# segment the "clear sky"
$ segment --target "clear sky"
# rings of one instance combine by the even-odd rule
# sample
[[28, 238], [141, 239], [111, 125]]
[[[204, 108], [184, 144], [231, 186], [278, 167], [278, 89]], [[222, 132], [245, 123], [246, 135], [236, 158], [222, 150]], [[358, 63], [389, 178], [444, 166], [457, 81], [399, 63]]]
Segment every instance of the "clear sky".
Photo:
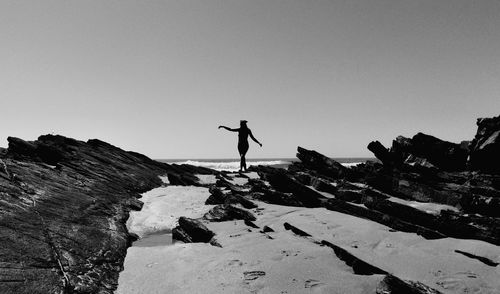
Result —
[[376, 138], [387, 146], [398, 135], [412, 136], [420, 131], [451, 141], [470, 139], [476, 134], [475, 118], [500, 115], [500, 0], [324, 0], [267, 0], [91, 1], [41, 1], [5, 0], [0, 2], [0, 146], [7, 146], [7, 135], [32, 140], [42, 134], [55, 133], [83, 140], [99, 138], [125, 149], [137, 151], [154, 158], [237, 158], [237, 134], [216, 129], [221, 124], [237, 128], [240, 119], [246, 119], [255, 136], [263, 143], [263, 149], [251, 143], [248, 158], [293, 157], [298, 145], [316, 150], [332, 157], [371, 156], [365, 145]]

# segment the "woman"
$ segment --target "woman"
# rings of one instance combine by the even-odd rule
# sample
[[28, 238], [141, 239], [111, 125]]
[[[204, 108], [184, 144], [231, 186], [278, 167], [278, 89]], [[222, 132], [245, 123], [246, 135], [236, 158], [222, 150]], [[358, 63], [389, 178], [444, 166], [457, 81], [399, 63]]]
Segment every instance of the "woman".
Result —
[[245, 120], [241, 120], [240, 123], [240, 128], [236, 129], [232, 129], [225, 126], [220, 126], [217, 128], [223, 128], [229, 131], [236, 132], [238, 132], [238, 149], [240, 156], [241, 160], [240, 161], [240, 172], [248, 170], [247, 169], [245, 156], [247, 152], [249, 147], [248, 140], [248, 135], [254, 141], [262, 147], [262, 145], [253, 135], [251, 131], [247, 126], [247, 121]]

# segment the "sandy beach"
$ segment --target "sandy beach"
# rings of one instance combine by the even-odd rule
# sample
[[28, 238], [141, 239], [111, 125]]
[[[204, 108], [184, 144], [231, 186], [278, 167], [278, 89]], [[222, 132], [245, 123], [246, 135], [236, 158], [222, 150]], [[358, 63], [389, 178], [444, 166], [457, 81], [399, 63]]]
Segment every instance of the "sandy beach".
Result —
[[[437, 240], [427, 240], [413, 233], [396, 232], [389, 227], [367, 220], [322, 208], [311, 208], [284, 206], [255, 202], [259, 207], [251, 210], [257, 219], [254, 223], [260, 228], [251, 228], [242, 220], [203, 223], [216, 234], [215, 238], [222, 248], [205, 243], [184, 243], [150, 246], [133, 246], [128, 249], [123, 271], [120, 275], [117, 293], [123, 294], [142, 293], [361, 293], [372, 293], [384, 276], [380, 274], [366, 275], [357, 274], [327, 246], [320, 244], [323, 239], [346, 250], [357, 257], [404, 280], [417, 281], [445, 293], [500, 293], [499, 269], [456, 253], [455, 250], [468, 251], [500, 263], [500, 247], [481, 241], [448, 238]], [[131, 216], [130, 230], [140, 235], [147, 231], [164, 229], [159, 215], [170, 216], [164, 225], [176, 225], [170, 221], [185, 214], [197, 219], [212, 207], [201, 205], [209, 195], [208, 188], [180, 187], [170, 186], [153, 190], [144, 194], [145, 207]], [[165, 202], [170, 192], [176, 190], [189, 201]], [[306, 237], [298, 235], [283, 226], [287, 222], [312, 236]], [[427, 204], [420, 209], [440, 211], [444, 205]], [[233, 182], [243, 188], [246, 179], [233, 177]], [[214, 183], [212, 178], [200, 175], [201, 181], [206, 184]], [[156, 221], [145, 220], [142, 215], [148, 215]], [[273, 231], [262, 231], [265, 226]]]

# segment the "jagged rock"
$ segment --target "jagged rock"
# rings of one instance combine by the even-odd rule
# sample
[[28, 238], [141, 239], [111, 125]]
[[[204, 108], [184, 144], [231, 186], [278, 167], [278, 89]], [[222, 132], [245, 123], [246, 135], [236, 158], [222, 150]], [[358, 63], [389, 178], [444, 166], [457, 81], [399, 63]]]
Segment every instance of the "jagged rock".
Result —
[[470, 145], [470, 165], [472, 169], [491, 173], [500, 174], [500, 116], [490, 118], [481, 118], [477, 120], [477, 124], [478, 128], [475, 137]]
[[216, 182], [216, 186], [221, 188], [225, 188], [229, 189], [232, 193], [243, 193], [245, 192], [242, 188], [235, 185], [231, 183], [225, 179], [221, 177], [219, 177]]
[[456, 171], [465, 170], [468, 154], [468, 149], [461, 144], [457, 144], [441, 140], [435, 137], [422, 133], [418, 133], [410, 139], [400, 136], [393, 141], [391, 149], [387, 150], [380, 142], [376, 141], [372, 142], [368, 145], [368, 149], [373, 152], [376, 157], [388, 166], [398, 166], [406, 163], [421, 168], [433, 169], [437, 168], [449, 171]]
[[453, 250], [457, 253], [461, 254], [470, 258], [478, 260], [485, 264], [489, 266], [494, 267], [498, 266], [500, 263], [491, 260], [491, 259], [481, 256], [476, 255], [471, 253], [459, 250]]
[[465, 213], [476, 213], [487, 216], [500, 217], [500, 197], [496, 196], [492, 197], [471, 194], [462, 196], [460, 201], [460, 205]]
[[379, 284], [376, 289], [376, 294], [439, 294], [442, 293], [430, 287], [425, 285], [420, 282], [410, 281], [404, 281], [392, 275], [387, 275]]
[[436, 216], [402, 204], [393, 202], [386, 200], [370, 199], [373, 201], [366, 201], [364, 204], [369, 208], [400, 219], [406, 222], [414, 224], [426, 228], [430, 230], [439, 232], [447, 236], [464, 239], [473, 239], [486, 241], [496, 245], [500, 245], [500, 220], [496, 219], [479, 218], [486, 221], [477, 224], [473, 218], [468, 217], [449, 211], [442, 211], [440, 215]]
[[187, 174], [179, 174], [171, 172], [167, 174], [169, 182], [171, 185], [192, 186], [197, 186], [199, 185], [197, 177], [193, 175]]
[[215, 233], [208, 229], [202, 222], [198, 220], [185, 217], [179, 217], [179, 225], [175, 227], [172, 231], [172, 237], [176, 240], [182, 241], [186, 243], [201, 242], [207, 243], [211, 240]]
[[426, 168], [437, 168], [450, 171], [465, 170], [468, 154], [468, 150], [461, 145], [441, 140], [435, 137], [422, 133], [418, 133], [410, 139], [400, 136], [394, 140], [388, 156], [393, 163], [400, 164], [406, 161], [411, 164]]
[[274, 229], [273, 229], [270, 227], [266, 225], [267, 226], [264, 226], [261, 232], [264, 233], [275, 232]]
[[362, 200], [364, 196], [364, 193], [360, 190], [355, 190], [341, 189], [335, 194], [335, 198], [338, 199], [349, 202], [356, 203], [362, 203]]
[[383, 164], [388, 165], [390, 165], [394, 163], [394, 161], [391, 155], [387, 149], [378, 141], [373, 141], [369, 143], [367, 147], [370, 151], [374, 153], [375, 157], [380, 160]]
[[445, 238], [446, 235], [422, 226], [416, 225], [411, 222], [406, 222], [396, 217], [376, 211], [352, 204], [346, 202], [338, 199], [329, 199], [325, 207], [330, 210], [336, 211], [371, 220], [387, 226], [399, 231], [415, 233], [422, 236], [427, 239], [436, 239]]
[[226, 204], [241, 204], [244, 208], [249, 209], [256, 208], [257, 206], [256, 204], [242, 196], [243, 195], [233, 194], [230, 191], [228, 194], [224, 194], [218, 187], [212, 186], [208, 189], [211, 194], [207, 199], [205, 203], [209, 205]]
[[218, 205], [213, 208], [203, 216], [203, 218], [210, 221], [214, 221], [219, 222], [233, 220], [244, 220], [255, 221], [256, 219], [254, 215], [250, 212], [246, 210], [242, 209], [230, 204], [225, 204], [223, 205]]
[[332, 178], [340, 178], [346, 175], [349, 170], [341, 164], [336, 161], [321, 154], [313, 150], [308, 150], [299, 146], [297, 149], [298, 152], [296, 156], [300, 159], [303, 165], [308, 169], [314, 170], [323, 175]]
[[422, 157], [427, 159], [434, 165], [445, 170], [465, 170], [468, 154], [468, 150], [461, 147], [461, 145], [441, 140], [435, 137], [421, 133], [417, 133], [412, 139], [412, 146], [411, 153], [419, 157]]
[[319, 193], [309, 188], [295, 180], [286, 174], [285, 171], [279, 169], [275, 169], [270, 172], [264, 174], [265, 179], [269, 182], [271, 186], [280, 192], [287, 193], [292, 193], [295, 198], [306, 207], [319, 207], [326, 198]]
[[247, 219], [245, 219], [244, 222], [247, 226], [254, 228], [259, 228], [259, 226], [258, 226], [254, 223], [251, 221]]
[[210, 205], [224, 204], [227, 196], [223, 193], [221, 189], [215, 186], [211, 186], [210, 185], [209, 190], [210, 195], [205, 202], [205, 204]]
[[292, 225], [287, 222], [284, 223], [284, 227], [286, 230], [290, 230], [295, 234], [304, 237], [310, 237], [311, 235], [304, 231]]
[[159, 175], [163, 175], [170, 171], [170, 165], [157, 162], [137, 153], [128, 152], [99, 140], [79, 141], [61, 136], [45, 135], [32, 142], [9, 137], [9, 150], [1, 157], [10, 176], [0, 175], [0, 224], [0, 276], [7, 277], [9, 281], [0, 280], [0, 293], [84, 293], [112, 293], [115, 288], [127, 248], [135, 237], [127, 232], [125, 224], [131, 209], [140, 209], [141, 204], [137, 200], [143, 192], [162, 185]]
[[297, 172], [293, 176], [295, 180], [304, 185], [311, 186], [316, 190], [333, 194], [337, 191], [337, 188], [334, 186], [328, 181], [322, 178], [315, 176], [313, 176], [307, 173], [303, 172]]
[[255, 199], [262, 201], [266, 203], [273, 204], [288, 206], [303, 206], [303, 204], [297, 199], [295, 197], [292, 193], [285, 193], [269, 189], [267, 189], [262, 192], [255, 192], [250, 195]]
[[348, 266], [352, 267], [355, 274], [361, 275], [388, 274], [387, 272], [360, 259], [355, 256], [344, 249], [330, 242], [324, 240], [320, 243], [333, 249], [337, 257], [345, 262]]
[[409, 155], [405, 160], [404, 163], [415, 168], [417, 168], [421, 170], [427, 170], [433, 172], [437, 172], [438, 168], [431, 163], [426, 159], [425, 158], [417, 157], [413, 155]]

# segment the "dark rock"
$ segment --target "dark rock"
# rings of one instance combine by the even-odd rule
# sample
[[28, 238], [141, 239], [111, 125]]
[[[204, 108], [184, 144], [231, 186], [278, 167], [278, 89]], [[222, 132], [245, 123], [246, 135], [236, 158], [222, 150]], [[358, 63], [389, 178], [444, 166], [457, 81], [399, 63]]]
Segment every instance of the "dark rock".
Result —
[[217, 187], [229, 189], [232, 193], [244, 193], [244, 190], [240, 187], [231, 183], [225, 179], [221, 177], [217, 179], [216, 184]]
[[263, 233], [275, 232], [272, 228], [268, 226], [264, 226], [262, 230]]
[[[395, 217], [407, 222], [426, 228], [430, 230], [439, 232], [447, 236], [464, 239], [473, 239], [486, 241], [496, 245], [500, 245], [500, 220], [496, 219], [490, 219], [483, 223], [475, 223], [475, 219], [449, 211], [442, 211], [440, 215], [436, 216], [402, 204], [393, 202], [386, 200], [377, 200], [373, 199], [364, 203], [369, 208]], [[485, 217], [480, 219], [486, 220]]]
[[313, 177], [310, 184], [313, 187], [317, 190], [322, 192], [326, 192], [331, 194], [335, 194], [337, 192], [337, 188], [334, 186], [329, 182], [321, 178]]
[[321, 154], [313, 150], [308, 150], [303, 148], [299, 146], [297, 149], [298, 152], [296, 156], [300, 159], [303, 165], [308, 169], [314, 170], [323, 175], [332, 178], [340, 178], [346, 175], [348, 169], [341, 164], [336, 161]]
[[469, 213], [476, 213], [487, 216], [500, 217], [500, 197], [494, 196], [496, 197], [491, 197], [472, 194], [468, 194], [463, 196], [460, 200], [460, 205], [464, 212]]
[[440, 169], [451, 171], [465, 170], [468, 154], [468, 150], [461, 145], [441, 140], [435, 137], [421, 133], [418, 133], [410, 139], [400, 136], [395, 140], [387, 156], [393, 164], [400, 164], [406, 162], [419, 167], [434, 169], [436, 167]]
[[198, 179], [196, 176], [188, 174], [180, 174], [172, 172], [171, 172], [167, 174], [169, 182], [171, 185], [192, 186], [199, 186]]
[[142, 208], [144, 204], [142, 201], [135, 199], [130, 199], [129, 201], [129, 205], [130, 209], [136, 211], [140, 211]]
[[208, 229], [202, 222], [198, 220], [185, 217], [179, 217], [179, 225], [172, 230], [172, 237], [176, 240], [182, 241], [186, 243], [198, 242], [202, 242], [207, 243], [211, 240], [215, 233]]
[[381, 274], [385, 275], [389, 274], [385, 271], [362, 260], [353, 255], [346, 250], [342, 248], [327, 241], [324, 240], [320, 243], [333, 249], [337, 257], [345, 262], [348, 266], [352, 267], [355, 274], [362, 275], [368, 275]]
[[262, 180], [258, 179], [249, 179], [248, 181], [248, 185], [250, 185], [250, 193], [257, 192], [263, 192], [269, 190], [269, 188]]
[[245, 209], [252, 209], [257, 207], [257, 205], [251, 201], [247, 199], [241, 195], [229, 193], [225, 195], [220, 188], [212, 186], [208, 189], [211, 194], [207, 199], [205, 203], [209, 205], [228, 204], [238, 204], [242, 205]]
[[472, 169], [491, 173], [500, 174], [500, 116], [490, 118], [481, 118], [477, 120], [477, 124], [478, 128], [475, 137], [470, 145], [470, 165]]
[[417, 133], [412, 139], [412, 153], [419, 157], [422, 157], [427, 159], [436, 166], [445, 170], [465, 170], [468, 154], [467, 149], [463, 149], [461, 145], [441, 140], [432, 136], [421, 133]]
[[286, 193], [292, 193], [295, 198], [306, 207], [317, 207], [321, 206], [326, 197], [302, 184], [292, 178], [286, 174], [284, 170], [277, 169], [269, 172], [264, 175], [265, 179], [269, 182], [272, 187], [281, 192]]
[[254, 228], [259, 228], [259, 226], [258, 226], [254, 223], [251, 221], [247, 219], [245, 219], [244, 222], [247, 226]]
[[234, 195], [233, 196], [232, 194], [227, 196], [224, 203], [227, 204], [239, 204], [243, 207], [247, 209], [251, 209], [259, 207], [255, 204], [255, 203], [247, 199], [243, 196], [238, 194]]
[[224, 204], [227, 196], [223, 193], [221, 189], [215, 186], [210, 186], [209, 189], [210, 195], [205, 202], [206, 205], [211, 205]]
[[363, 191], [359, 190], [353, 190], [341, 189], [335, 194], [335, 198], [338, 199], [349, 202], [356, 203], [362, 203], [362, 198], [363, 200], [364, 195]]
[[338, 199], [329, 199], [325, 207], [330, 210], [336, 211], [371, 220], [387, 226], [399, 231], [415, 233], [422, 236], [427, 239], [439, 239], [447, 236], [434, 230], [429, 229], [422, 226], [416, 225], [411, 222], [406, 222], [396, 217], [376, 211], [342, 201]]
[[454, 251], [460, 254], [461, 254], [470, 258], [478, 260], [485, 264], [489, 266], [494, 267], [498, 266], [500, 263], [495, 262], [488, 258], [480, 256], [467, 252], [459, 250], [456, 250]]
[[372, 142], [368, 145], [368, 149], [373, 152], [376, 157], [385, 165], [390, 166], [399, 166], [405, 163], [418, 168], [434, 170], [438, 168], [449, 171], [458, 171], [465, 170], [468, 156], [468, 149], [462, 144], [457, 144], [441, 140], [435, 137], [421, 133], [418, 133], [410, 139], [400, 136], [393, 141], [391, 149], [387, 150], [380, 142], [376, 141]]
[[251, 194], [253, 198], [262, 201], [266, 203], [273, 204], [288, 206], [303, 206], [303, 204], [297, 199], [295, 197], [292, 193], [285, 193], [269, 189], [267, 189], [262, 192], [256, 192]]
[[290, 224], [287, 222], [284, 223], [284, 227], [286, 230], [290, 230], [295, 234], [304, 237], [310, 237], [311, 235]]
[[210, 221], [214, 221], [219, 222], [233, 220], [244, 220], [255, 221], [256, 219], [254, 215], [250, 212], [246, 210], [242, 209], [230, 204], [225, 204], [223, 205], [218, 205], [213, 208], [203, 216], [203, 218]]
[[128, 233], [125, 224], [131, 209], [140, 209], [139, 194], [163, 184], [158, 176], [171, 172], [170, 165], [157, 162], [137, 153], [129, 152], [98, 140], [79, 141], [61, 136], [45, 135], [32, 142], [9, 137], [9, 150], [1, 157], [9, 176], [0, 171], [0, 262], [0, 276], [8, 278], [11, 282], [1, 279], [0, 284], [0, 293], [98, 293], [112, 293], [115, 288], [127, 249], [135, 237]]
[[367, 147], [375, 156], [378, 159], [384, 164], [386, 165], [390, 165], [394, 163], [394, 161], [391, 155], [387, 149], [378, 141], [373, 141], [369, 143]]
[[438, 168], [431, 163], [426, 159], [425, 158], [417, 157], [413, 155], [409, 155], [405, 160], [404, 163], [417, 169], [421, 169], [419, 170], [423, 171], [438, 172]]
[[379, 284], [376, 289], [376, 294], [439, 294], [442, 293], [419, 282], [411, 281], [404, 281], [392, 275], [387, 275]]

